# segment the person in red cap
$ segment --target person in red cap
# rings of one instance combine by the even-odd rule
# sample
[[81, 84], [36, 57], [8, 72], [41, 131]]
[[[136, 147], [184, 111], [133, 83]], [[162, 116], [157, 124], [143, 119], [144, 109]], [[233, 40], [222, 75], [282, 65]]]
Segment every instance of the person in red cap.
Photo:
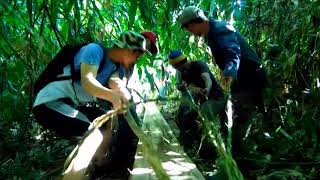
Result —
[[158, 49], [156, 45], [157, 39], [157, 34], [151, 31], [143, 31], [145, 32], [141, 32], [141, 36], [142, 34], [146, 40], [146, 46], [150, 53], [153, 54], [153, 55], [158, 53]]
[[[140, 33], [145, 39], [146, 41], [146, 49], [147, 49], [149, 54], [154, 55], [156, 55], [158, 52], [158, 48], [156, 44], [158, 36], [157, 35], [157, 34], [151, 31], [144, 31]], [[128, 69], [127, 73], [127, 77], [125, 77], [129, 80], [131, 77], [133, 73], [135, 65], [133, 63]]]

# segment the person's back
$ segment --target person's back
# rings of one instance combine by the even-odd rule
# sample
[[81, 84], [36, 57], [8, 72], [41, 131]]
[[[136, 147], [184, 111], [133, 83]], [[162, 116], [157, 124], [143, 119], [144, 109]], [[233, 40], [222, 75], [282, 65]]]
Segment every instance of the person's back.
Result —
[[221, 88], [205, 62], [201, 61], [189, 61], [190, 65], [184, 68], [177, 72], [177, 75], [181, 81], [177, 83], [180, 83], [185, 82], [187, 86], [191, 85], [199, 88], [204, 89], [206, 88], [206, 84], [204, 80], [202, 78], [202, 73], [208, 73], [210, 77], [212, 84], [212, 86], [208, 94], [208, 99], [217, 99], [223, 96], [223, 92]]
[[246, 41], [242, 35], [231, 25], [224, 21], [218, 21], [210, 18], [209, 22], [209, 26], [210, 26], [208, 34], [206, 36], [206, 41], [212, 52], [215, 58], [215, 60], [220, 69], [225, 69], [225, 58], [232, 58], [227, 55], [224, 47], [229, 47], [233, 49], [234, 53], [239, 52], [240, 56], [240, 62], [249, 60], [255, 62], [259, 65], [261, 65], [261, 61], [257, 54], [253, 49]]

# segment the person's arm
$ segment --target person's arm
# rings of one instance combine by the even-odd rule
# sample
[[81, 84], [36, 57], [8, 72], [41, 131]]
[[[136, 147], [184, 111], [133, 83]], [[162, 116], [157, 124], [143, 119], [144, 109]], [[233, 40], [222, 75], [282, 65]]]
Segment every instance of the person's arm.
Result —
[[232, 79], [238, 79], [237, 78], [237, 75], [240, 63], [241, 52], [240, 49], [240, 45], [237, 38], [236, 32], [233, 26], [226, 24], [222, 25], [221, 25], [217, 31], [217, 45], [221, 48], [219, 48], [221, 52], [222, 58], [224, 59], [225, 67], [223, 70], [223, 76], [225, 77], [231, 77], [231, 81], [230, 78], [228, 78], [228, 82], [232, 81]]
[[112, 104], [115, 109], [119, 109], [120, 108], [122, 103], [125, 99], [121, 94], [115, 91], [105, 87], [96, 79], [97, 73], [97, 66], [84, 63], [81, 63], [81, 69], [80, 67], [81, 75], [81, 84], [82, 86], [85, 90], [86, 91], [93, 96], [106, 100], [112, 103]]
[[205, 85], [206, 86], [201, 89], [201, 90], [204, 95], [208, 96], [213, 84], [212, 80], [210, 76], [211, 72], [207, 64], [208, 63], [206, 63], [202, 61], [197, 61], [197, 64], [196, 62], [194, 68], [196, 68], [199, 72], [203, 81]]
[[201, 75], [202, 78], [205, 83], [205, 86], [204, 90], [206, 95], [208, 96], [210, 91], [212, 87], [212, 81], [210, 77], [210, 74], [207, 72], [203, 72]]
[[115, 91], [103, 86], [96, 78], [98, 69], [103, 57], [103, 51], [101, 47], [97, 44], [93, 43], [87, 45], [80, 49], [80, 50], [76, 56], [77, 59], [80, 64], [81, 86], [91, 95], [98, 98], [106, 100], [112, 103], [115, 109], [120, 108], [121, 104], [121, 99], [123, 102], [125, 98]]
[[182, 92], [185, 91], [186, 91], [186, 86], [187, 84], [183, 81], [181, 77], [181, 74], [178, 70], [176, 73], [176, 86], [178, 90]]

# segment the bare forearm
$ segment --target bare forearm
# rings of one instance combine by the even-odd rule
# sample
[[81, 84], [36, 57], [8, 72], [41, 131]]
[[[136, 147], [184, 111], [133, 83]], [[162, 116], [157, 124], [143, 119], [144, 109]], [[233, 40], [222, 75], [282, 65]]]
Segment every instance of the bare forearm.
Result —
[[207, 73], [202, 73], [201, 76], [205, 83], [205, 88], [208, 88], [206, 89], [210, 90], [212, 86], [212, 82], [209, 74]]
[[89, 78], [84, 78], [81, 80], [81, 84], [86, 91], [90, 94], [95, 97], [109, 101], [112, 97], [113, 95], [113, 91], [110, 89], [105, 87], [100, 83], [93, 77]]

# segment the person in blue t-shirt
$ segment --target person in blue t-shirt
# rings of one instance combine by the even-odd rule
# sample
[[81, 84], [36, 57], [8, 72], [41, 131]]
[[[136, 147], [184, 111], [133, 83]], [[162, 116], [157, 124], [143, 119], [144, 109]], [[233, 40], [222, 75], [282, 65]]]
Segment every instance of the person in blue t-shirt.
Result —
[[[105, 160], [100, 166], [96, 166], [93, 179], [102, 177], [105, 179], [126, 179], [129, 174], [128, 169], [132, 169], [134, 163], [137, 146], [139, 139], [134, 133], [129, 126], [123, 115], [118, 115], [118, 130], [115, 137], [116, 141], [113, 141], [112, 148], [111, 146], [110, 151], [105, 158]], [[132, 74], [134, 69], [134, 64], [128, 69], [126, 71], [126, 78], [121, 80], [121, 74], [117, 73], [113, 74], [109, 80], [108, 84], [111, 89], [123, 89], [124, 86], [130, 78]], [[149, 31], [145, 31], [140, 33], [146, 40], [146, 47], [149, 52], [154, 55], [158, 53], [158, 49], [156, 45], [157, 38], [157, 34], [153, 32]], [[138, 117], [135, 106], [131, 104], [129, 110], [137, 123], [140, 127], [142, 123]], [[124, 88], [124, 92], [127, 90]], [[104, 176], [107, 175], [108, 177]]]
[[[76, 72], [80, 72], [81, 77], [79, 81], [73, 81], [70, 79], [53, 81], [42, 88], [36, 96], [33, 108], [33, 113], [35, 118], [42, 126], [55, 132], [60, 136], [67, 139], [84, 134], [93, 120], [112, 108], [118, 109], [132, 100], [131, 96], [126, 86], [132, 72], [132, 68], [140, 56], [144, 53], [157, 53], [157, 48], [155, 51], [155, 39], [148, 40], [149, 36], [145, 38], [143, 34], [130, 31], [121, 34], [119, 40], [114, 41], [114, 46], [110, 48], [105, 48], [102, 44], [91, 43], [81, 48], [76, 54], [74, 58], [74, 68]], [[109, 124], [100, 128], [106, 142], [111, 138], [112, 143], [103, 149], [108, 154], [95, 154], [94, 163], [94, 172], [91, 173], [92, 178], [102, 176], [118, 177], [125, 178], [129, 173], [128, 169], [132, 169], [138, 140], [127, 123], [123, 114], [119, 113], [117, 124], [112, 126], [112, 133], [110, 133]], [[134, 107], [131, 105], [129, 110], [132, 114], [136, 123], [140, 122], [138, 118]], [[63, 76], [70, 76], [71, 72], [70, 64], [63, 69]], [[98, 99], [99, 103], [90, 103]]]
[[[81, 76], [81, 80], [72, 83], [72, 80], [64, 80], [54, 81], [48, 84], [43, 88], [39, 92], [36, 96], [33, 108], [33, 113], [35, 118], [43, 127], [54, 131], [59, 135], [67, 139], [72, 137], [81, 135], [86, 132], [90, 124], [93, 120], [106, 112], [106, 110], [102, 110], [94, 107], [88, 109], [88, 103], [98, 98], [106, 101], [111, 104], [113, 109], [118, 109], [123, 105], [127, 103], [130, 98], [130, 94], [121, 91], [108, 88], [108, 82], [112, 74], [118, 72], [121, 77], [126, 76], [126, 71], [135, 64], [137, 60], [144, 52], [148, 52], [146, 48], [146, 40], [141, 34], [131, 31], [122, 33], [119, 40], [114, 41], [114, 46], [110, 48], [105, 48], [95, 43], [91, 43], [81, 48], [74, 58], [74, 63], [75, 71], [80, 71]], [[64, 68], [63, 75], [70, 75], [71, 71], [69, 65]], [[98, 71], [100, 65], [103, 65], [102, 70]], [[106, 61], [103, 63], [99, 62]]]

